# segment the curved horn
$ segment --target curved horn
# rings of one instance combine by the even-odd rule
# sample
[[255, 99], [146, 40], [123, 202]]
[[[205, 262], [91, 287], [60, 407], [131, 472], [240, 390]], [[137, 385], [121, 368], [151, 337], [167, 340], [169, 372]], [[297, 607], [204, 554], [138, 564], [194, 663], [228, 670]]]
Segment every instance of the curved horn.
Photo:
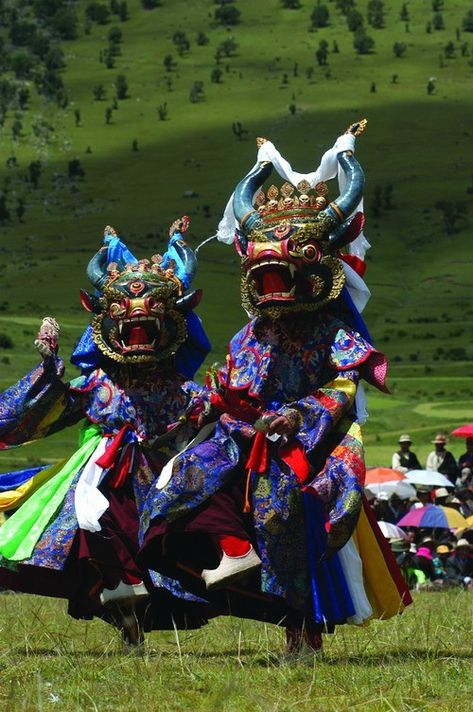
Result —
[[242, 231], [248, 233], [261, 218], [258, 212], [253, 206], [253, 197], [255, 193], [269, 176], [272, 170], [272, 162], [266, 161], [259, 164], [256, 169], [244, 178], [237, 186], [234, 193], [233, 204], [233, 208], [235, 216], [241, 227]]
[[358, 205], [363, 195], [364, 181], [364, 175], [363, 170], [351, 151], [343, 151], [337, 155], [338, 162], [345, 174], [347, 180], [347, 184], [344, 192], [323, 211], [319, 214], [320, 216], [327, 215], [334, 219], [337, 223], [344, 223]]
[[106, 267], [107, 252], [108, 252], [107, 248], [102, 248], [91, 259], [87, 267], [87, 275], [91, 283], [97, 290], [102, 291], [104, 285], [109, 276]]
[[[183, 282], [186, 282], [185, 287], [187, 288], [191, 283], [197, 271], [197, 260], [194, 252], [182, 238], [177, 240], [172, 244], [180, 260], [181, 264], [179, 265], [178, 276]], [[185, 279], [180, 276], [181, 270], [185, 273]]]

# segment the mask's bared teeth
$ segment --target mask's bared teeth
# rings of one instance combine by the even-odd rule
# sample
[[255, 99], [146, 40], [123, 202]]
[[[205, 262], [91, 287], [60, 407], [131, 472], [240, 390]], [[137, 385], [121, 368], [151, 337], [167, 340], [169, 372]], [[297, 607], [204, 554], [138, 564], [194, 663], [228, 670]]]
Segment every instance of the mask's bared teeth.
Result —
[[158, 319], [156, 319], [155, 322], [157, 331], [160, 332], [161, 328], [160, 320]]
[[121, 319], [118, 323], [118, 328], [120, 335], [122, 332], [123, 326], [123, 322]]
[[295, 266], [293, 264], [289, 264], [289, 270], [292, 278], [293, 277], [294, 277], [296, 270]]
[[156, 339], [152, 339], [154, 340], [151, 342], [151, 346], [154, 347], [155, 347], [156, 341]]

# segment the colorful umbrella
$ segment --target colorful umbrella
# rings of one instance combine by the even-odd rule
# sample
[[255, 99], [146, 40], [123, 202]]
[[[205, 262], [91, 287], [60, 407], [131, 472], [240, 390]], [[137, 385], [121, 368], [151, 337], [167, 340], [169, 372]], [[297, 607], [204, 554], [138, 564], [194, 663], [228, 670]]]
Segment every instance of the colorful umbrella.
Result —
[[382, 521], [378, 521], [378, 525], [384, 537], [388, 539], [394, 538], [401, 539], [407, 539], [407, 534], [398, 526], [389, 522]]
[[413, 509], [403, 516], [397, 524], [402, 527], [411, 527], [440, 528], [457, 529], [461, 527], [465, 527], [466, 520], [458, 511], [451, 507], [432, 505], [425, 505], [427, 506]]
[[450, 480], [442, 474], [435, 471], [425, 470], [411, 470], [406, 473], [406, 480], [412, 484], [423, 485], [435, 487], [454, 487]]
[[464, 438], [473, 437], [473, 423], [465, 424], [457, 428], [451, 432], [451, 435]]
[[365, 486], [373, 484], [380, 484], [386, 482], [400, 481], [406, 479], [404, 474], [391, 468], [383, 467], [378, 467], [374, 468], [371, 468], [366, 471]]
[[401, 499], [408, 499], [416, 496], [416, 491], [413, 485], [405, 480], [400, 480], [396, 481], [390, 481], [379, 483], [365, 484], [365, 490], [374, 496], [379, 497], [380, 495], [384, 495], [388, 498], [394, 494], [398, 496]]

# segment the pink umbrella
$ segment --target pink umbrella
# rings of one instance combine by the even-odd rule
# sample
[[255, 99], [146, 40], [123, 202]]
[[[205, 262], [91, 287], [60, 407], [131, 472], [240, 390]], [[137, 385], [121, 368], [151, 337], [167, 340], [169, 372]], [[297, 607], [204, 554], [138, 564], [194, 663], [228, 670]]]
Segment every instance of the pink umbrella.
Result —
[[451, 432], [452, 436], [464, 438], [473, 437], [473, 423], [465, 424], [457, 428]]

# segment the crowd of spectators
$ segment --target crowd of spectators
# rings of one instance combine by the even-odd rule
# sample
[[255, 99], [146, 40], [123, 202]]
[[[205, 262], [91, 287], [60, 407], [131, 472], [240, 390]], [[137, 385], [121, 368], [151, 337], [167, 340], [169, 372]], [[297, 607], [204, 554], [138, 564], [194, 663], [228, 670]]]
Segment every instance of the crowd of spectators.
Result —
[[403, 527], [403, 536], [394, 536], [389, 539], [392, 550], [409, 586], [421, 590], [442, 590], [448, 586], [463, 587], [473, 592], [473, 438], [466, 438], [466, 451], [457, 461], [452, 453], [446, 449], [447, 439], [443, 433], [439, 433], [432, 442], [435, 449], [428, 455], [424, 469], [411, 449], [412, 441], [407, 433], [399, 437], [399, 449], [392, 455], [392, 469], [402, 473], [422, 469], [443, 474], [450, 482], [450, 487], [435, 487], [428, 485], [415, 485], [416, 495], [402, 500], [397, 494], [390, 495], [381, 492], [369, 501], [378, 521], [396, 525], [409, 510], [432, 504], [454, 509], [465, 518], [465, 525], [457, 529], [444, 528]]

